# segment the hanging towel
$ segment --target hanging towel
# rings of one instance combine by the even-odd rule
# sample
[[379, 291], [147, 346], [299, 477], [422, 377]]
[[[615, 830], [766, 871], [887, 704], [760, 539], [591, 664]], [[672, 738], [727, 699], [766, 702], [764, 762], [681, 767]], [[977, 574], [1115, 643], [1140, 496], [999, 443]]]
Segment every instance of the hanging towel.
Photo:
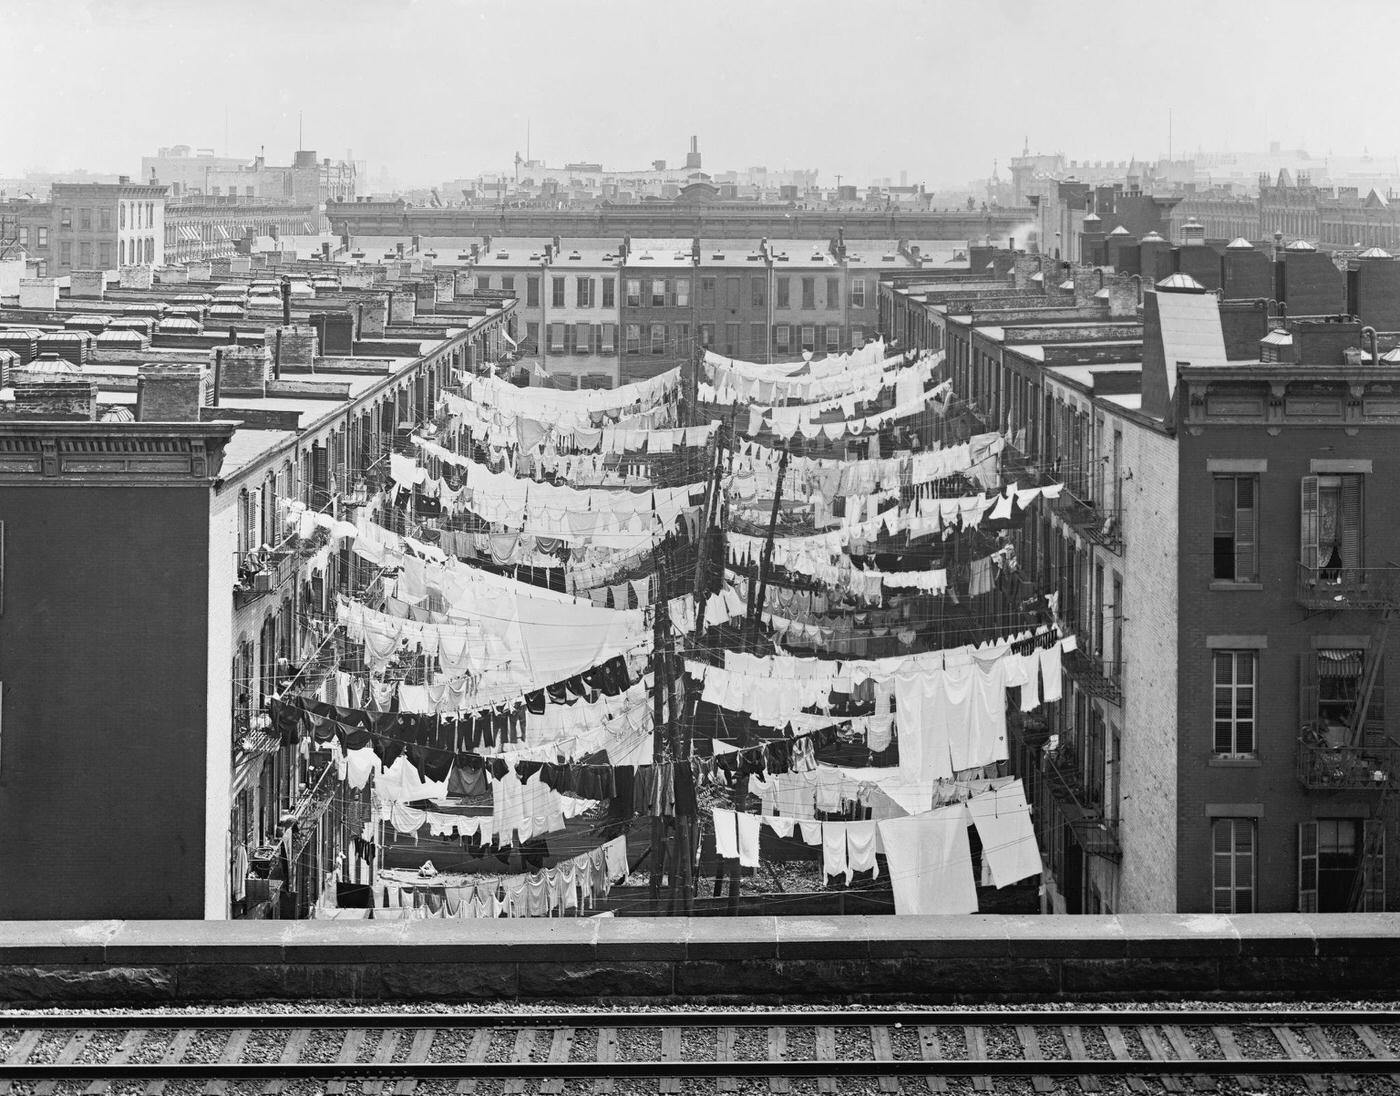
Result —
[[968, 818], [965, 804], [960, 803], [921, 815], [877, 822], [880, 840], [887, 856], [897, 915], [964, 914], [977, 912], [978, 906], [967, 831]]
[[738, 856], [741, 867], [751, 867], [755, 868], [759, 866], [759, 846], [760, 816], [736, 811]]
[[715, 831], [716, 856], [722, 858], [738, 858], [739, 854], [737, 830], [736, 812], [719, 808], [711, 808]]
[[966, 804], [983, 846], [984, 863], [990, 872], [993, 883], [1000, 889], [1041, 872], [1042, 862], [1021, 780], [1016, 780], [1000, 788], [984, 792], [969, 799]]
[[802, 841], [808, 844], [817, 845], [822, 843], [822, 823], [815, 821], [801, 820], [799, 824]]
[[1061, 648], [1059, 643], [1054, 643], [1049, 647], [1041, 650], [1038, 655], [1042, 686], [1042, 696], [1044, 701], [1057, 701], [1061, 699], [1062, 693], [1061, 660]]
[[878, 831], [876, 821], [846, 823], [846, 837], [848, 849], [848, 872], [853, 873], [857, 871], [873, 871], [873, 878], [878, 878], [879, 874], [878, 860], [876, 856]]
[[783, 838], [791, 838], [793, 834], [796, 823], [794, 819], [777, 816], [767, 815], [762, 816], [762, 822], [770, 827], [777, 836]]
[[851, 880], [851, 872], [847, 855], [846, 830], [846, 823], [822, 823], [823, 872], [827, 877], [844, 876], [847, 886]]

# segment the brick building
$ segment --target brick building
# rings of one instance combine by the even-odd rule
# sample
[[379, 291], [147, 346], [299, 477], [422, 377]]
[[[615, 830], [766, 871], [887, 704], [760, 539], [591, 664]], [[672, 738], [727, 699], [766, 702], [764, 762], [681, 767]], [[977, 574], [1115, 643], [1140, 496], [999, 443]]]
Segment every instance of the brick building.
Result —
[[[353, 835], [343, 798], [331, 795], [335, 767], [326, 748], [280, 742], [269, 726], [266, 703], [292, 679], [308, 690], [323, 688], [340, 655], [326, 628], [337, 597], [370, 578], [363, 562], [320, 530], [309, 540], [289, 533], [283, 506], [294, 501], [333, 524], [364, 514], [392, 524], [382, 490], [388, 454], [404, 430], [425, 419], [453, 371], [500, 354], [514, 303], [455, 294], [402, 266], [277, 263], [260, 254], [189, 265], [179, 285], [100, 289], [102, 300], [70, 296], [41, 307], [0, 308], [0, 325], [46, 333], [97, 329], [82, 367], [23, 354], [10, 379], [14, 397], [0, 400], [0, 432], [13, 459], [0, 472], [7, 597], [0, 622], [0, 654], [5, 664], [3, 764], [0, 768], [0, 823], [12, 837], [0, 851], [0, 878], [45, 880], [42, 885], [0, 887], [0, 918], [225, 918], [231, 916], [303, 916]], [[217, 334], [193, 333], [167, 317], [208, 308], [215, 291], [225, 301], [241, 290], [240, 317], [218, 320]], [[291, 325], [256, 300], [285, 273], [318, 288], [293, 300]], [[280, 850], [288, 861], [278, 889], [241, 869]], [[54, 552], [55, 535], [72, 544], [102, 529], [102, 565], [82, 553]], [[65, 840], [64, 871], [54, 874], [53, 835]]]
[[[1396, 902], [1394, 798], [1400, 755], [1385, 704], [1386, 615], [1399, 587], [1387, 548], [1396, 519], [1382, 489], [1395, 426], [1385, 337], [1367, 350], [1361, 324], [1344, 318], [1284, 320], [1246, 300], [1222, 302], [1188, 275], [1164, 277], [1124, 318], [1087, 322], [1078, 303], [1005, 298], [954, 296], [994, 291], [989, 286], [881, 288], [893, 318], [922, 307], [945, 340], [950, 377], [988, 427], [1007, 429], [1012, 478], [1051, 477], [1065, 485], [1060, 501], [1020, 533], [1018, 556], [1032, 588], [1054, 590], [1059, 614], [1078, 636], [1079, 650], [1064, 660], [1064, 695], [1044, 724], [1022, 723], [1015, 765], [1028, 782], [1057, 907], [1072, 912], [1216, 912], [1381, 909]], [[1388, 274], [1389, 259], [1366, 260]], [[1073, 284], [1093, 272], [1071, 270]]]
[[124, 176], [118, 184], [54, 183], [47, 202], [9, 201], [3, 212], [15, 218], [19, 246], [31, 257], [42, 261], [48, 276], [65, 276], [74, 270], [111, 269], [131, 265], [159, 265], [164, 263], [166, 186], [133, 184]]

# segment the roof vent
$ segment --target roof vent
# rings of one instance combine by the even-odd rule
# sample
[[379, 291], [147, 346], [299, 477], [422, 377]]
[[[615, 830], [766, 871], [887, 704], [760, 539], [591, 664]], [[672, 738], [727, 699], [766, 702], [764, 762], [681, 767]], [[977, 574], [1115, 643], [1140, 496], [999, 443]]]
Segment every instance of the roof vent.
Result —
[[1254, 250], [1253, 246], [1245, 237], [1237, 237], [1227, 245], [1227, 250], [1238, 251]]
[[1304, 240], [1299, 239], [1287, 245], [1284, 250], [1288, 252], [1314, 252], [1317, 250], [1315, 246]]
[[1158, 290], [1168, 292], [1199, 293], [1206, 293], [1205, 287], [1190, 275], [1182, 273], [1175, 273], [1155, 283]]
[[507, 260], [511, 257], [507, 251], [500, 251], [496, 253], [495, 258], [503, 260]]

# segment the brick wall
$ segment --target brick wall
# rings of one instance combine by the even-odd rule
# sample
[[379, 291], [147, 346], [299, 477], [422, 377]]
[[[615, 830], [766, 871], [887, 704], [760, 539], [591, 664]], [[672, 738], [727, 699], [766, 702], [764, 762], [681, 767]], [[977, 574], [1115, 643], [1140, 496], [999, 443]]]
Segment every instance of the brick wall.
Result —
[[121, 289], [151, 289], [153, 282], [153, 269], [150, 265], [143, 264], [132, 266], [125, 266], [120, 268], [119, 272]]
[[70, 296], [74, 298], [91, 299], [101, 299], [105, 296], [106, 280], [105, 272], [100, 270], [84, 271], [74, 270], [70, 276]]
[[39, 309], [50, 311], [56, 308], [59, 293], [56, 279], [49, 278], [21, 278], [19, 284], [19, 307], [25, 309]]

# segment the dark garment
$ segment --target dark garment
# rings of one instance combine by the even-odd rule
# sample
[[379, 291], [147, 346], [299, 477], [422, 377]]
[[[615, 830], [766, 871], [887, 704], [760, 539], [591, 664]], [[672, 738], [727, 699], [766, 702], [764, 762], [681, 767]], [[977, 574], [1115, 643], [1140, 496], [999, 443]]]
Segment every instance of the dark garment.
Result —
[[526, 694], [526, 706], [529, 712], [533, 714], [540, 715], [544, 714], [546, 705], [546, 699], [544, 690], [537, 690]]
[[630, 766], [620, 766], [612, 769], [612, 773], [615, 789], [610, 806], [610, 816], [615, 819], [630, 819], [634, 813], [634, 801], [635, 769]]
[[274, 731], [283, 746], [293, 745], [299, 740], [303, 721], [303, 712], [298, 708], [278, 700], [272, 700], [269, 706]]
[[340, 882], [337, 885], [337, 906], [344, 909], [367, 909], [372, 907], [372, 890], [370, 885]]
[[679, 816], [694, 817], [697, 813], [697, 804], [693, 769], [690, 763], [680, 762], [673, 765], [674, 775], [674, 799], [675, 813]]
[[489, 787], [486, 780], [484, 769], [479, 765], [473, 770], [462, 764], [454, 764], [447, 779], [449, 796], [459, 798], [481, 797], [489, 794]]

